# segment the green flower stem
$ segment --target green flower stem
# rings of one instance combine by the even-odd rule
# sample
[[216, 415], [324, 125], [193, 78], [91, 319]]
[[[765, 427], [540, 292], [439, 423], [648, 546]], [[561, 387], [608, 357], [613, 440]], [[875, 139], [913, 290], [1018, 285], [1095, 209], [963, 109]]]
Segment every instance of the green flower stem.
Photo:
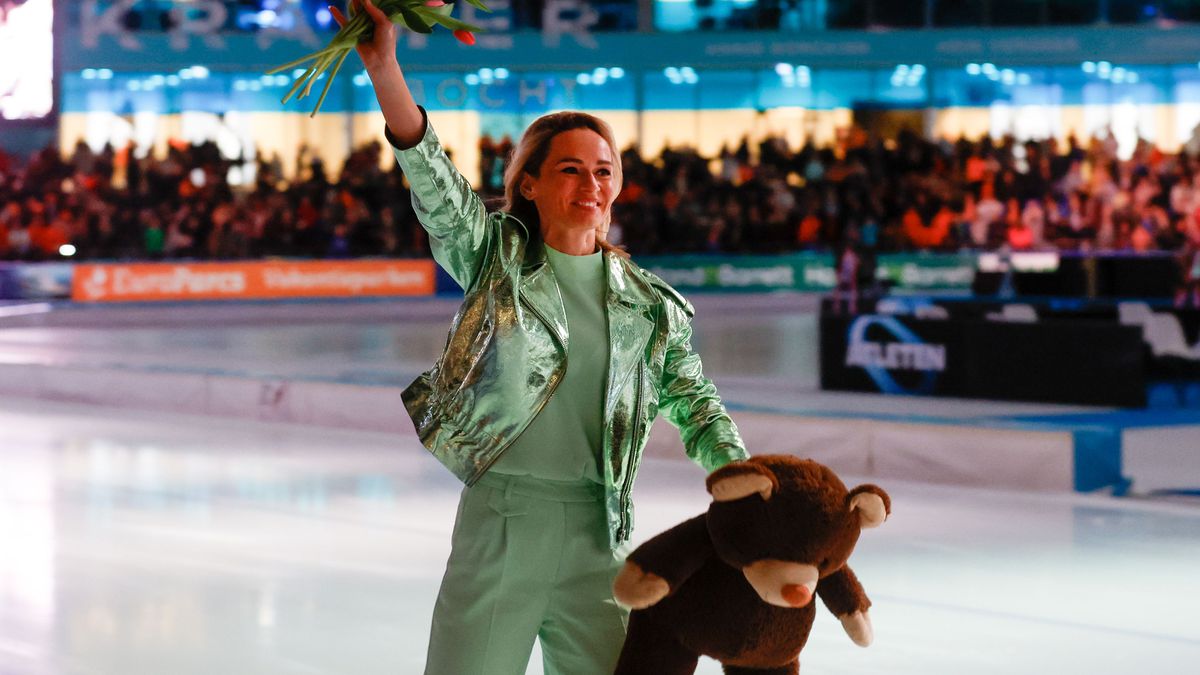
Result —
[[[316, 115], [330, 90], [332, 82], [352, 50], [360, 43], [373, 39], [374, 21], [366, 11], [355, 11], [354, 3], [349, 1], [347, 9], [347, 21], [325, 47], [270, 70], [266, 74], [273, 75], [307, 64], [305, 71], [294, 81], [281, 103], [286, 103], [294, 97], [298, 99], [308, 96], [319, 78], [328, 71], [329, 81], [324, 86], [310, 117]], [[375, 0], [374, 4], [393, 24], [423, 33], [431, 32], [433, 23], [439, 24], [451, 30], [466, 30], [472, 32], [482, 32], [482, 28], [461, 21], [449, 16], [453, 6], [448, 4], [434, 8], [426, 7], [423, 0]], [[480, 0], [466, 0], [472, 5], [486, 11], [492, 11]]]
[[348, 50], [343, 53], [334, 66], [329, 76], [329, 79], [322, 91], [314, 109], [310, 114], [310, 118], [315, 116], [317, 112], [321, 107], [330, 89], [334, 79], [342, 66], [343, 63], [351, 51]]

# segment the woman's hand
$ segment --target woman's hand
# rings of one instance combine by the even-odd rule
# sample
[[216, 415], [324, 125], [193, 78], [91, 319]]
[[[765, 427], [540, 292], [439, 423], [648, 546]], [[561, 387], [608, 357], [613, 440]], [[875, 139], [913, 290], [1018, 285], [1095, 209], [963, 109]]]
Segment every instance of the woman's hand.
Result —
[[[398, 37], [398, 27], [370, 0], [350, 0], [356, 12], [365, 12], [374, 24], [371, 40], [358, 42], [356, 50], [368, 71], [395, 62]], [[329, 9], [334, 19], [340, 27], [345, 25], [349, 19], [337, 8], [331, 5]]]

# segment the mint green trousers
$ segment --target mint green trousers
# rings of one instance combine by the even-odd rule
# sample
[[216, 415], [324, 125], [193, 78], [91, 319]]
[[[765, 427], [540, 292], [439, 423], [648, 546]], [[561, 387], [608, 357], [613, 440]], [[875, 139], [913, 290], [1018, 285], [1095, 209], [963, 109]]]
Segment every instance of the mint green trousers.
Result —
[[612, 583], [625, 557], [609, 548], [602, 486], [490, 474], [462, 492], [452, 538], [452, 549], [434, 610], [425, 675], [525, 675], [535, 638], [541, 642], [545, 675], [611, 675], [624, 640], [628, 614], [612, 597]]

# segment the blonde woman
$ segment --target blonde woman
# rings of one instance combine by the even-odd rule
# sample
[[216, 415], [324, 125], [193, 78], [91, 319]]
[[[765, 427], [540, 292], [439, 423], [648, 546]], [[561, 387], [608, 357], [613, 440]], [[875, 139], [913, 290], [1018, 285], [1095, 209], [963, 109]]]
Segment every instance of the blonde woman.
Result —
[[415, 211], [428, 234], [434, 258], [466, 291], [440, 360], [404, 392], [404, 402], [423, 444], [465, 484], [452, 537], [452, 550], [434, 611], [426, 668], [428, 675], [518, 675], [525, 672], [534, 640], [541, 640], [547, 674], [598, 675], [612, 673], [624, 638], [627, 612], [614, 601], [611, 588], [632, 528], [631, 488], [652, 421], [659, 412], [679, 428], [689, 456], [708, 471], [746, 457], [745, 447], [690, 344], [692, 307], [662, 280], [642, 270], [604, 239], [622, 180], [619, 152], [608, 124], [580, 111], [555, 113], [536, 120], [517, 143], [505, 176], [505, 204], [491, 214], [448, 159], [422, 109], [415, 104], [396, 58], [396, 27], [368, 0], [353, 0], [374, 19], [374, 38], [358, 46], [385, 118], [387, 136], [411, 186]]

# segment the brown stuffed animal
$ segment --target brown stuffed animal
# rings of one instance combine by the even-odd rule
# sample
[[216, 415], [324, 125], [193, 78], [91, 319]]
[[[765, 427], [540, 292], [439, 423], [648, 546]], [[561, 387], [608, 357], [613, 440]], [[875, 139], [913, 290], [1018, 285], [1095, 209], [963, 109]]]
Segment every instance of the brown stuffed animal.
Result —
[[847, 562], [863, 528], [879, 526], [890, 513], [890, 497], [876, 485], [861, 485], [850, 491], [830, 469], [816, 462], [783, 455], [764, 455], [723, 467], [709, 475], [706, 486], [714, 499], [707, 512], [660, 534], [634, 550], [613, 584], [617, 600], [634, 609], [615, 675], [684, 675], [694, 673], [700, 654], [722, 662], [728, 675], [797, 675], [800, 655], [815, 618], [814, 593], [840, 620], [851, 639], [860, 646], [868, 646], [874, 636], [867, 611], [871, 604]]

